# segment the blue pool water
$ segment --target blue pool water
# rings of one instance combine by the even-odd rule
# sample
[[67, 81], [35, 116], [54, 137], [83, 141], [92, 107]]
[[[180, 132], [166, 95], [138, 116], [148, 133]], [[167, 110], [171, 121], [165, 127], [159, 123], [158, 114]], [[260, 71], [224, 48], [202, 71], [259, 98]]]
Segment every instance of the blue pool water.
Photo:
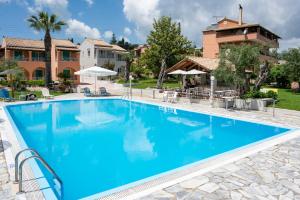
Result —
[[111, 189], [184, 166], [227, 151], [288, 131], [288, 129], [247, 122], [202, 114], [178, 110], [171, 110], [161, 109], [156, 106], [116, 99], [111, 100], [97, 100], [63, 101], [6, 106], [8, 111], [27, 145], [37, 150], [54, 169], [64, 182], [64, 189], [65, 199], [70, 200], [81, 198]]

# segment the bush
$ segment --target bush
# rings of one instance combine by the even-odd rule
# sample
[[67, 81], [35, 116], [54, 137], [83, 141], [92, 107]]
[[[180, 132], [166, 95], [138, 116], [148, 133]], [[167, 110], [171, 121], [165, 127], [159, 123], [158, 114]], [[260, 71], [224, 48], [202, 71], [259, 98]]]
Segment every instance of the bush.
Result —
[[27, 85], [32, 87], [36, 86], [40, 86], [41, 87], [45, 85], [45, 84], [44, 80], [28, 80], [27, 83]]
[[251, 91], [242, 96], [243, 99], [251, 98], [255, 99], [262, 98], [269, 98], [276, 99], [278, 98], [278, 94], [277, 93], [273, 91], [269, 91], [266, 93], [258, 91]]

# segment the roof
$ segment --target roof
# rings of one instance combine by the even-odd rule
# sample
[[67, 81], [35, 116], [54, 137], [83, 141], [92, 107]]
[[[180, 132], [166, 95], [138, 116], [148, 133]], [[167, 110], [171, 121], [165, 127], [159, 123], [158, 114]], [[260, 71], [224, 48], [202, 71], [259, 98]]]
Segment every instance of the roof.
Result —
[[239, 23], [235, 20], [230, 19], [226, 18], [224, 18], [221, 20], [216, 24], [214, 24], [210, 26], [205, 30], [203, 32], [215, 31], [218, 32], [228, 30], [238, 29], [243, 28], [258, 27], [262, 27], [260, 28], [264, 29], [269, 32], [276, 36], [276, 37], [280, 39], [281, 37], [264, 27], [259, 24], [253, 24], [243, 23], [242, 25], [238, 25], [238, 24], [235, 26], [223, 28], [219, 28], [218, 24], [219, 24], [223, 21], [225, 20], [230, 21], [235, 23]]
[[204, 71], [212, 71], [216, 69], [218, 67], [219, 63], [219, 59], [206, 58], [202, 57], [188, 56], [187, 57], [177, 63], [173, 66], [167, 70], [167, 73], [180, 69], [184, 70], [188, 70], [196, 68]]
[[112, 47], [112, 45], [108, 43], [103, 40], [98, 39], [86, 38], [85, 40], [95, 45], [99, 46], [108, 47]]
[[[3, 38], [3, 42], [4, 42], [6, 47], [12, 48], [23, 49], [27, 49], [44, 50], [44, 41], [42, 40], [23, 39], [21, 38], [10, 38], [7, 37]], [[77, 46], [70, 41], [69, 40], [57, 39], [52, 39], [52, 43], [58, 48], [62, 48], [70, 50], [76, 50], [78, 49]]]
[[113, 50], [118, 51], [127, 52], [125, 49], [117, 45], [112, 45]]

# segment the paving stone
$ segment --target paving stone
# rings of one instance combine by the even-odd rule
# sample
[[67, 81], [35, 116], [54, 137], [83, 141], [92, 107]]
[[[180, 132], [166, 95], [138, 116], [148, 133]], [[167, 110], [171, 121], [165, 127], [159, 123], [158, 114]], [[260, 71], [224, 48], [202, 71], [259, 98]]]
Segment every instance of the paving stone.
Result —
[[300, 194], [300, 187], [296, 184], [287, 180], [281, 180], [280, 183], [289, 189], [293, 190], [295, 193]]
[[218, 188], [219, 190], [219, 186], [217, 184], [213, 183], [207, 183], [199, 187], [199, 189], [209, 193], [211, 193], [217, 190]]
[[193, 189], [199, 187], [199, 186], [204, 184], [210, 181], [209, 180], [207, 177], [202, 178], [204, 179], [191, 179], [180, 183], [180, 186], [184, 188], [191, 189]]
[[230, 195], [232, 200], [241, 200], [243, 196], [243, 195], [237, 192], [233, 191], [231, 191]]

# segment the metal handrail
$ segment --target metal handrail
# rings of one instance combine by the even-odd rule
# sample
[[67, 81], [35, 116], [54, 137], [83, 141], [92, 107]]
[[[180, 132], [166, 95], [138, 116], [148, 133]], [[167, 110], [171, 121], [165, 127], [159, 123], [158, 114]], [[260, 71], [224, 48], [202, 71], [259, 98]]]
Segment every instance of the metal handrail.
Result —
[[33, 155], [33, 156], [27, 158], [21, 161], [19, 168], [19, 178], [20, 176], [19, 185], [19, 193], [23, 193], [24, 191], [22, 189], [23, 174], [22, 172], [23, 166], [27, 160], [34, 159], [38, 159], [44, 166], [54, 177], [60, 184], [60, 188], [61, 192], [60, 197], [61, 195], [61, 199], [63, 199], [63, 183], [61, 179], [59, 177], [55, 172], [48, 164], [43, 158], [37, 155]]
[[[62, 200], [63, 198], [63, 183], [62, 181], [52, 168], [50, 166], [41, 156], [36, 150], [29, 148], [27, 149], [22, 150], [16, 154], [15, 159], [15, 183], [19, 183], [19, 193], [23, 193], [22, 185], [23, 179], [23, 166], [27, 160], [34, 159], [38, 159], [43, 165], [54, 177], [59, 183], [60, 185], [61, 194], [60, 195]], [[29, 151], [35, 154], [21, 161], [20, 165], [18, 165], [18, 160], [20, 155], [24, 152], [27, 152], [25, 151]]]
[[28, 151], [33, 153], [33, 154], [41, 157], [39, 153], [35, 150], [31, 148], [26, 148], [28, 149], [24, 149], [18, 152], [15, 157], [15, 183], [18, 183], [19, 179], [18, 181], [18, 172], [19, 166], [18, 162], [19, 160], [19, 156], [24, 152]]

